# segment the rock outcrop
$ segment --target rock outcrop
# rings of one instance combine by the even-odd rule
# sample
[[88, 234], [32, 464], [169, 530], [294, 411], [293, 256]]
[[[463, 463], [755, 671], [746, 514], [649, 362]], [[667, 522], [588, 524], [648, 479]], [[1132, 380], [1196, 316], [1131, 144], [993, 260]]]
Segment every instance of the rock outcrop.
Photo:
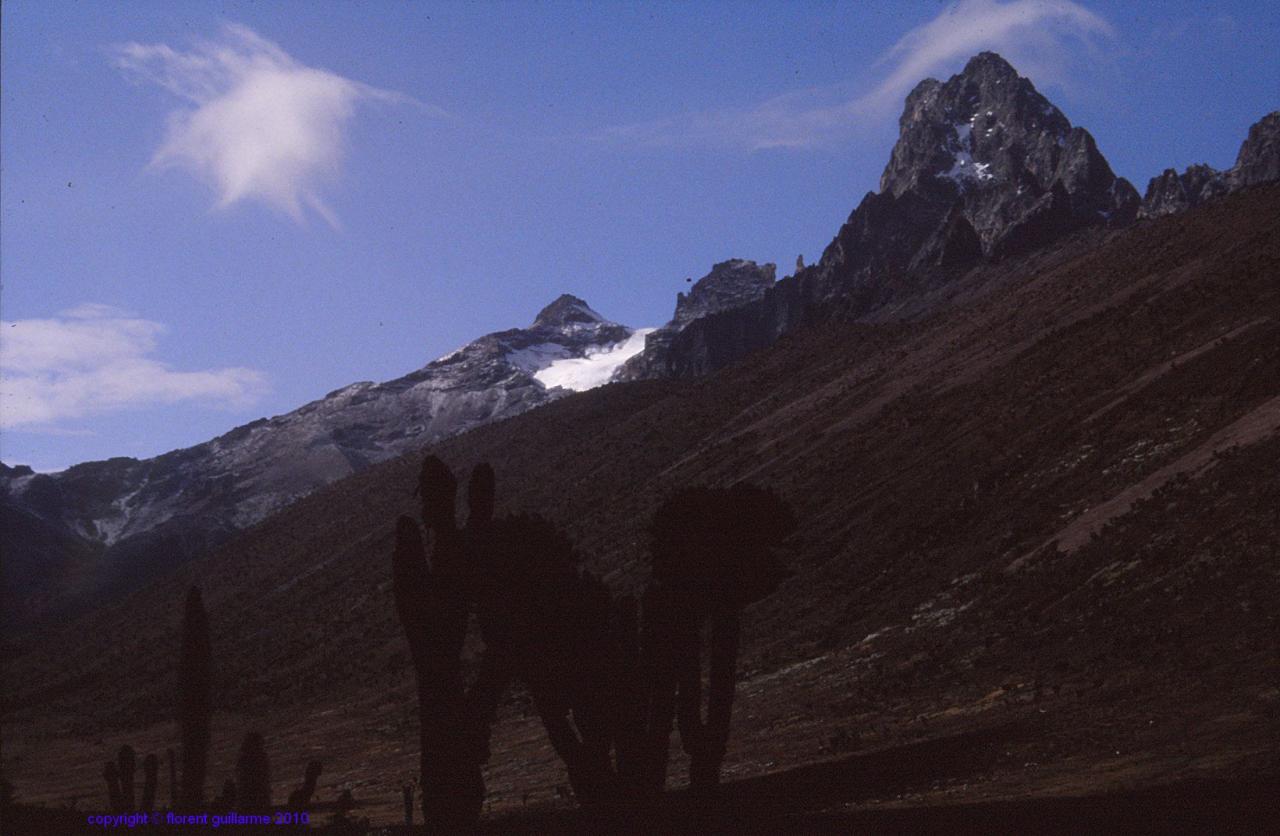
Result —
[[[775, 284], [776, 268], [774, 264], [757, 265], [754, 261], [732, 259], [714, 265], [709, 273], [694, 284], [688, 293], [678, 293], [674, 315], [669, 322], [646, 336], [644, 350], [629, 360], [615, 374], [616, 381], [670, 377], [696, 372], [685, 368], [673, 366], [672, 344], [679, 334], [696, 321], [758, 301]], [[682, 364], [688, 365], [691, 359], [686, 351], [680, 355]], [[699, 367], [712, 363], [708, 357], [705, 362], [694, 362]]]
[[1236, 163], [1228, 176], [1232, 190], [1280, 179], [1280, 111], [1274, 111], [1264, 117], [1252, 126], [1238, 154]]
[[1223, 173], [1205, 164], [1189, 166], [1181, 176], [1171, 167], [1150, 181], [1140, 209], [1140, 217], [1147, 218], [1158, 217], [1185, 211], [1228, 191], [1227, 178]]
[[1235, 165], [1226, 171], [1219, 171], [1206, 164], [1192, 165], [1181, 174], [1170, 168], [1150, 180], [1138, 217], [1153, 218], [1185, 211], [1216, 197], [1250, 186], [1280, 178], [1280, 110], [1267, 115], [1250, 127], [1247, 137], [1242, 144]]
[[1171, 169], [1152, 181], [1143, 200], [1128, 181], [1115, 175], [1087, 129], [1076, 126], [1000, 56], [986, 51], [972, 58], [961, 72], [944, 82], [926, 78], [908, 95], [900, 121], [900, 133], [881, 178], [879, 191], [865, 196], [815, 265], [798, 269], [751, 302], [696, 319], [665, 335], [659, 372], [672, 376], [695, 376], [715, 370], [769, 344], [792, 329], [832, 316], [855, 319], [917, 309], [921, 296], [980, 263], [1031, 251], [1084, 227], [1124, 228], [1140, 216], [1151, 217], [1187, 210], [1221, 194], [1280, 177], [1280, 112], [1269, 114], [1251, 128], [1232, 170], [1220, 173], [1208, 166], [1193, 166], [1180, 175]]

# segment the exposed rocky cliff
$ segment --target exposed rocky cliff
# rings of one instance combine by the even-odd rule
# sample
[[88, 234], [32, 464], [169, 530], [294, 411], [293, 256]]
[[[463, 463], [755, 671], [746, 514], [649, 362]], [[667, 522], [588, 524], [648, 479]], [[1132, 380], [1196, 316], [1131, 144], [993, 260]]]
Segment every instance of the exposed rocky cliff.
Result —
[[1251, 126], [1247, 137], [1238, 154], [1236, 163], [1230, 173], [1229, 178], [1233, 188], [1240, 188], [1280, 179], [1280, 111], [1273, 111]]
[[[1066, 117], [1000, 56], [985, 51], [969, 61], [962, 72], [944, 83], [927, 78], [908, 97], [900, 122], [900, 135], [880, 181], [880, 198], [889, 208], [909, 197], [912, 208], [927, 208], [928, 223], [921, 223], [920, 234], [898, 255], [912, 266], [925, 266], [934, 258], [910, 250], [962, 219], [975, 232], [984, 256], [1000, 256], [1071, 228], [1105, 223], [1117, 225], [1133, 220], [1139, 198], [1130, 183], [1115, 176], [1087, 130], [1072, 126]], [[867, 240], [846, 241], [845, 251], [867, 250]]]
[[1234, 168], [1225, 173], [1197, 165], [1180, 175], [1170, 169], [1151, 182], [1144, 202], [1128, 181], [1115, 175], [1086, 129], [1076, 126], [1000, 56], [985, 51], [971, 59], [960, 73], [943, 82], [926, 78], [908, 95], [900, 122], [900, 135], [880, 180], [880, 192], [866, 194], [817, 263], [781, 280], [758, 300], [691, 323], [669, 338], [664, 366], [673, 375], [698, 375], [713, 370], [771, 343], [789, 330], [828, 317], [884, 319], [920, 310], [923, 295], [978, 265], [1041, 247], [1072, 232], [1090, 227], [1123, 228], [1142, 214], [1147, 217], [1185, 210], [1223, 193], [1280, 177], [1280, 112], [1270, 114], [1250, 129]]
[[1228, 191], [1227, 177], [1221, 172], [1205, 164], [1191, 165], [1181, 175], [1171, 168], [1151, 180], [1143, 200], [1139, 216], [1146, 218], [1163, 216], [1187, 210]]
[[1252, 126], [1238, 153], [1236, 164], [1226, 171], [1220, 171], [1205, 164], [1191, 165], [1181, 175], [1171, 168], [1151, 179], [1141, 205], [1139, 217], [1150, 218], [1171, 214], [1193, 208], [1213, 198], [1250, 186], [1280, 178], [1280, 110], [1264, 117]]
[[787, 331], [833, 314], [855, 318], [894, 307], [985, 261], [998, 260], [1042, 245], [1072, 231], [1091, 226], [1122, 226], [1134, 220], [1140, 200], [1131, 183], [1114, 175], [1088, 131], [1072, 123], [1001, 57], [988, 51], [972, 58], [961, 72], [945, 82], [926, 78], [908, 95], [900, 121], [900, 135], [882, 175], [879, 193], [867, 193], [816, 264], [778, 282], [755, 301], [701, 318], [668, 335], [663, 368], [674, 376], [703, 374], [769, 344]]
[[679, 334], [696, 321], [758, 301], [775, 284], [776, 268], [774, 264], [757, 265], [754, 261], [732, 259], [714, 265], [709, 273], [694, 283], [689, 292], [678, 294], [674, 315], [668, 323], [647, 335], [643, 351], [629, 360], [614, 376], [619, 381], [668, 377], [698, 373], [695, 369], [675, 365], [676, 361], [687, 359], [687, 351], [675, 356], [670, 349]]

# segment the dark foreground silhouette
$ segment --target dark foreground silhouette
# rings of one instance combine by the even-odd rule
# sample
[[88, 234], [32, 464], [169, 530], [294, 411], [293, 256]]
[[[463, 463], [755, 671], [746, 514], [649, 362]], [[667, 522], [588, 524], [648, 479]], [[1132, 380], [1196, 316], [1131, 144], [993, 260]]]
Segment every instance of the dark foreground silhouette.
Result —
[[[1280, 784], [1280, 758], [1251, 776], [1236, 780], [1183, 781], [1162, 786], [1092, 795], [871, 809], [843, 810], [844, 806], [894, 798], [940, 780], [969, 778], [991, 767], [1004, 744], [1033, 730], [1007, 727], [940, 738], [723, 784], [714, 800], [681, 791], [634, 803], [601, 804], [579, 809], [539, 809], [481, 819], [480, 834], [721, 833], [965, 833], [1141, 833], [1251, 834], [1273, 832], [1275, 790]], [[102, 832], [86, 826], [83, 813], [18, 805], [7, 807], [1, 824], [5, 834], [36, 834]], [[391, 834], [424, 833], [426, 829], [400, 826], [358, 828], [328, 826], [312, 832]], [[323, 803], [316, 810], [325, 813], [333, 805]], [[249, 832], [244, 828], [219, 828], [231, 832]]]
[[[13, 787], [0, 775], [0, 833], [61, 833], [92, 829], [166, 826], [167, 814], [214, 817], [234, 813], [276, 818], [287, 813], [287, 820], [309, 820], [312, 811], [331, 810], [330, 826], [346, 832], [360, 832], [367, 822], [347, 816], [357, 805], [348, 790], [328, 805], [312, 803], [323, 768], [321, 760], [308, 761], [302, 784], [290, 793], [284, 807], [272, 801], [271, 770], [264, 735], [250, 730], [243, 737], [233, 776], [227, 777], [212, 800], [206, 800], [205, 791], [209, 765], [211, 734], [213, 663], [208, 617], [200, 590], [193, 585], [185, 596], [177, 677], [176, 716], [179, 725], [181, 773], [173, 748], [167, 750], [168, 798], [159, 796], [159, 757], [149, 752], [142, 761], [142, 786], [139, 794], [136, 781], [138, 759], [133, 746], [125, 745], [104, 766], [105, 806], [87, 808], [84, 813], [23, 805], [15, 799]], [[112, 823], [89, 826], [87, 819], [95, 815], [112, 817]], [[243, 829], [220, 823], [219, 829]]]
[[[431, 455], [422, 464], [417, 492], [422, 501], [422, 525], [407, 515], [398, 518], [392, 570], [396, 607], [411, 650], [418, 688], [423, 817], [434, 832], [462, 832], [474, 827], [486, 797], [481, 768], [488, 758], [490, 728], [503, 695], [517, 679], [526, 687], [552, 746], [565, 765], [575, 799], [584, 806], [633, 803], [660, 795], [665, 785], [673, 722], [691, 762], [690, 788], [701, 797], [714, 795], [729, 737], [742, 608], [774, 591], [787, 574], [772, 551], [798, 527], [792, 512], [772, 491], [741, 484], [728, 489], [693, 488], [677, 492], [656, 512], [651, 528], [652, 578], [640, 602], [626, 595], [615, 599], [599, 579], [581, 569], [572, 541], [553, 524], [537, 515], [521, 514], [494, 519], [495, 477], [488, 464], [476, 465], [467, 488], [468, 514], [465, 527], [458, 527], [455, 508], [458, 483], [449, 467]], [[464, 684], [462, 653], [470, 616], [474, 615], [484, 643], [471, 684]], [[702, 672], [705, 657], [709, 673], [705, 695]]]
[[873, 833], [877, 834], [960, 833], [1078, 834], [1083, 833], [1145, 833], [1250, 834], [1274, 831], [1276, 791], [1280, 786], [1280, 757], [1253, 775], [1237, 780], [1194, 780], [1153, 787], [1096, 794], [948, 804], [921, 805], [904, 802], [898, 808], [846, 809], [875, 800], [884, 802], [943, 781], [978, 777], [993, 766], [1002, 748], [1014, 739], [1034, 734], [1034, 730], [1012, 726], [933, 739], [723, 784], [714, 799], [682, 790], [647, 804], [529, 812], [498, 817], [483, 822], [481, 832], [494, 834], [599, 833], [709, 834], [714, 833]]

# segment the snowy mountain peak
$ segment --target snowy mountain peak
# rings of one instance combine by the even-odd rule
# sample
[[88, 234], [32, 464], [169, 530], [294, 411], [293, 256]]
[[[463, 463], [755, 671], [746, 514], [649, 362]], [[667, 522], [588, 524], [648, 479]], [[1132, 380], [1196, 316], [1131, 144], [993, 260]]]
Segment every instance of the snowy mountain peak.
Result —
[[[900, 236], [908, 264], [919, 246], [938, 233], [922, 258], [928, 263], [953, 260], [956, 240], [963, 254], [995, 257], [1027, 247], [1066, 230], [1101, 223], [1120, 226], [1134, 218], [1140, 199], [1131, 185], [1114, 174], [1087, 131], [1076, 126], [998, 54], [986, 52], [971, 58], [962, 72], [944, 81], [925, 79], [908, 95], [900, 122], [900, 134], [882, 176], [874, 211], [861, 220], [869, 223], [861, 249], [884, 239], [883, 219], [892, 216], [895, 223], [918, 228], [919, 236]], [[833, 255], [853, 255], [847, 246]], [[877, 255], [863, 260], [884, 264]], [[976, 234], [980, 248], [970, 246]]]
[[558, 359], [534, 373], [534, 378], [550, 390], [558, 388], [574, 391], [585, 391], [608, 383], [627, 360], [641, 352], [645, 347], [647, 337], [655, 328], [636, 329], [627, 339], [615, 344], [595, 347], [585, 352], [584, 356]]
[[595, 324], [608, 322], [602, 316], [591, 308], [584, 300], [569, 294], [563, 294], [539, 312], [533, 324], [532, 328], [561, 328], [574, 324]]
[[942, 177], [961, 186], [967, 181], [1017, 180], [1029, 175], [1043, 184], [1055, 175], [1072, 123], [1006, 61], [995, 53], [985, 52], [971, 58], [962, 72], [943, 82], [926, 78], [908, 97], [900, 122], [901, 133], [881, 180], [881, 191], [899, 196], [914, 189], [931, 177]]
[[[0, 465], [0, 498], [40, 529], [51, 543], [72, 544], [66, 554], [101, 551], [83, 585], [91, 592], [140, 566], [167, 566], [208, 549], [320, 487], [369, 466], [471, 428], [512, 416], [572, 393], [604, 384], [624, 361], [643, 348], [646, 332], [608, 321], [577, 297], [564, 294], [540, 312], [533, 326], [489, 333], [414, 371], [391, 381], [353, 383], [286, 414], [246, 424], [205, 443], [146, 460], [120, 459], [78, 465], [57, 474], [33, 474], [26, 468]], [[55, 584], [66, 566], [52, 562], [29, 584]]]

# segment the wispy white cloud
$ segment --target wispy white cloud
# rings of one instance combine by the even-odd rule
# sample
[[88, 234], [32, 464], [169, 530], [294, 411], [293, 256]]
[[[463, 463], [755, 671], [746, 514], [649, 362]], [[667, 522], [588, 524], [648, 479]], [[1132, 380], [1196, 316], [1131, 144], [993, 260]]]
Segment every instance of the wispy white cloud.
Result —
[[997, 51], [1038, 84], [1065, 83], [1075, 48], [1115, 38], [1115, 30], [1105, 19], [1071, 0], [961, 0], [944, 8], [934, 19], [908, 32], [873, 64], [879, 79], [860, 95], [850, 96], [846, 87], [804, 90], [775, 97], [751, 107], [694, 113], [608, 129], [597, 138], [645, 145], [727, 147], [748, 150], [812, 147], [841, 141], [869, 122], [881, 123], [897, 114], [907, 93], [923, 78], [934, 75], [961, 59], [985, 50]]
[[229, 408], [252, 404], [267, 388], [264, 374], [250, 368], [227, 368], [179, 372], [152, 356], [166, 326], [109, 306], [91, 304], [64, 311], [52, 318], [0, 321], [0, 427], [7, 429], [18, 427], [40, 427], [59, 432], [69, 431], [52, 425], [59, 421], [131, 408], [198, 400]]
[[180, 51], [164, 44], [125, 43], [111, 49], [113, 63], [130, 78], [157, 85], [186, 103], [170, 113], [163, 140], [152, 159], [152, 166], [181, 168], [208, 182], [218, 193], [217, 207], [224, 208], [246, 199], [259, 199], [301, 222], [307, 208], [337, 227], [337, 218], [320, 196], [322, 186], [337, 175], [344, 151], [344, 131], [361, 100], [413, 102], [409, 97], [363, 84], [327, 71], [302, 65], [277, 45], [242, 25], [228, 24], [216, 40], [198, 41], [190, 51]]

